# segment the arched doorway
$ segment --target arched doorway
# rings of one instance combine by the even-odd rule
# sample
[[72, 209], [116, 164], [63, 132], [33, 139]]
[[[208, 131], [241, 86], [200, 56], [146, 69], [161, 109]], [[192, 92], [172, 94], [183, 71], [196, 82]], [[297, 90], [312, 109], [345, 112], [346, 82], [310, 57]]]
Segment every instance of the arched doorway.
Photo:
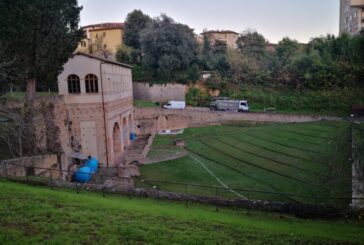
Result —
[[129, 134], [129, 132], [126, 118], [123, 118], [123, 127], [122, 125], [123, 131], [123, 141], [124, 149], [128, 146]]
[[120, 128], [118, 123], [115, 123], [113, 129], [113, 146], [114, 154], [115, 158], [119, 156], [122, 151], [121, 144], [121, 133]]

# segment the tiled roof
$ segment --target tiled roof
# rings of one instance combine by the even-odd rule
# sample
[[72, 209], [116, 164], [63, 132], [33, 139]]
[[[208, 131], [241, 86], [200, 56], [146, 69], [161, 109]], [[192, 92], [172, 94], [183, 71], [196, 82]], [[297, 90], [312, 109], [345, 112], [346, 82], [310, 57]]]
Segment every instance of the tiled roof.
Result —
[[126, 64], [111, 60], [103, 58], [86, 53], [81, 52], [77, 52], [73, 54], [76, 56], [77, 55], [85, 56], [89, 58], [96, 59], [102, 61], [106, 63], [112, 64], [120, 66], [127, 68], [132, 69], [132, 66]]
[[112, 29], [117, 28], [124, 28], [125, 24], [120, 22], [110, 22], [108, 23], [102, 23], [90, 25], [85, 26], [82, 28], [101, 28], [105, 29], [110, 28]]
[[237, 32], [229, 30], [212, 30], [204, 32], [203, 31], [202, 35], [207, 34], [217, 33], [222, 34], [232, 34], [230, 33], [234, 34], [238, 34]]

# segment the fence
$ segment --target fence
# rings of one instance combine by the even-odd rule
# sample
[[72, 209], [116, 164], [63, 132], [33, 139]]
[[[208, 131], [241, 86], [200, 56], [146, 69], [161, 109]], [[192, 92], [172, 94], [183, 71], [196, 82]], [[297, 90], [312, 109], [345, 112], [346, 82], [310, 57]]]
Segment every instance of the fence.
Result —
[[[73, 182], [68, 178], [69, 181], [64, 180], [59, 176], [72, 176], [74, 172], [57, 169], [50, 169], [38, 167], [34, 167], [34, 170], [29, 171], [29, 166], [6, 162], [0, 163], [0, 176], [11, 180], [46, 185], [53, 187], [71, 188], [78, 192], [81, 190], [94, 191], [98, 191], [104, 194], [109, 193], [115, 193], [134, 196], [150, 197], [171, 200], [206, 203], [218, 206], [232, 206], [262, 210], [276, 211], [306, 216], [322, 216], [341, 215], [343, 210], [347, 209], [349, 202], [364, 201], [364, 197], [338, 197], [334, 198], [325, 196], [319, 196], [313, 197], [301, 195], [285, 193], [234, 188], [228, 189], [222, 187], [198, 185], [189, 183], [181, 183], [138, 178], [117, 177], [118, 168], [99, 169], [99, 173], [93, 174], [91, 181], [86, 184], [82, 184]], [[33, 175], [37, 172], [48, 173], [41, 176]], [[8, 171], [12, 168], [18, 168], [18, 171]], [[14, 174], [15, 173], [24, 173], [24, 175]], [[238, 192], [241, 196], [236, 196]], [[108, 174], [99, 174], [104, 172]]]
[[352, 195], [353, 199], [352, 201], [352, 205], [357, 208], [364, 208], [364, 178], [364, 131], [360, 123], [356, 122], [352, 122], [352, 158], [353, 162], [352, 169], [352, 177], [353, 175], [352, 184]]
[[[19, 164], [12, 162], [3, 161], [0, 165], [0, 176], [13, 180], [29, 182], [53, 186], [77, 188], [86, 188], [92, 190], [102, 190], [106, 188], [117, 191], [127, 191], [134, 188], [134, 183], [133, 179], [124, 177], [118, 177], [118, 168], [99, 169], [99, 172], [105, 172], [108, 174], [92, 174], [91, 180], [86, 184], [79, 184], [73, 181], [73, 171], [63, 170], [56, 168], [50, 168], [38, 167], [27, 164]], [[56, 162], [54, 165], [58, 165]]]

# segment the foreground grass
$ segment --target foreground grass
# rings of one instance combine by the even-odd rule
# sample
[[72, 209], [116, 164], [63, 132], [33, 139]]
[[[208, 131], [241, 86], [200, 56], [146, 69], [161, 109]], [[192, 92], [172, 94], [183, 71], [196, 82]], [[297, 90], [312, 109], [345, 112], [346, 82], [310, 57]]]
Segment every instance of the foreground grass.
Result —
[[111, 196], [103, 197], [99, 194], [91, 193], [76, 194], [75, 192], [63, 190], [53, 190], [37, 187], [32, 187], [20, 184], [0, 180], [0, 244], [120, 244], [124, 243], [133, 244], [229, 244], [353, 244], [359, 244], [364, 241], [364, 223], [355, 221], [344, 222], [339, 220], [335, 221], [315, 221], [301, 220], [293, 217], [260, 212], [250, 212], [243, 210], [220, 209], [217, 213], [214, 207], [210, 206], [191, 205], [187, 207], [183, 204], [145, 199]]
[[[349, 140], [350, 124], [343, 122], [319, 122], [313, 123], [250, 126], [246, 125], [234, 126], [220, 126], [186, 129], [183, 135], [163, 136], [157, 136], [152, 146], [151, 154], [161, 154], [167, 150], [176, 150], [172, 143], [177, 139], [185, 139], [190, 156], [179, 159], [141, 167], [142, 179], [148, 180], [143, 182], [136, 182], [139, 187], [151, 187], [169, 191], [208, 196], [238, 197], [222, 186], [198, 161], [202, 162], [215, 176], [246, 198], [258, 200], [296, 201], [314, 204], [321, 202], [346, 206], [351, 199], [351, 166], [349, 161], [350, 155], [350, 144]], [[273, 193], [286, 193], [292, 195], [291, 197]], [[330, 198], [348, 198], [344, 200], [329, 199]], [[208, 186], [213, 188], [200, 187], [192, 185]]]

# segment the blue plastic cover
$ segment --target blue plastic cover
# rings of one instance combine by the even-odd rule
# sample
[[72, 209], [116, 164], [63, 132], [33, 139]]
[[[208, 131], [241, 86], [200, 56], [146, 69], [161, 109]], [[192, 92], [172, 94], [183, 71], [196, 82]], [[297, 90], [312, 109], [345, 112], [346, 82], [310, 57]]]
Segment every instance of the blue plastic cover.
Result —
[[92, 172], [90, 167], [86, 166], [82, 167], [78, 170], [78, 171], [74, 173], [74, 177], [76, 181], [76, 182], [81, 183], [86, 183], [90, 181], [92, 177]]

